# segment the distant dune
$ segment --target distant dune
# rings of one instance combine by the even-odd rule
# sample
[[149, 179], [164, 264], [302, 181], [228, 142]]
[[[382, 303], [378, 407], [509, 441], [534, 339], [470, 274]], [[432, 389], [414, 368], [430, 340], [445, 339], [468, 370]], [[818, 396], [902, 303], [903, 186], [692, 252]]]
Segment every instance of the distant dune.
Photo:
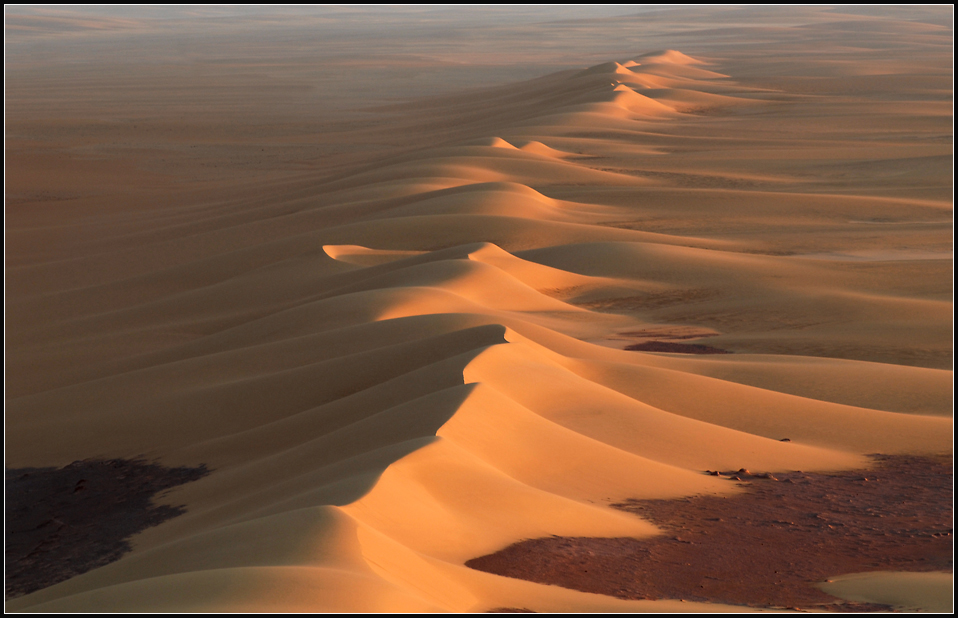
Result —
[[[156, 110], [131, 61], [112, 77], [77, 68], [73, 112], [55, 111], [59, 68], [30, 76], [18, 55], [8, 62], [6, 467], [63, 467], [77, 460], [139, 458], [172, 466], [206, 466], [209, 474], [155, 497], [186, 512], [136, 535], [121, 559], [6, 603], [7, 611], [485, 611], [502, 607], [547, 611], [712, 611], [730, 606], [669, 600], [630, 600], [502, 577], [464, 566], [519, 541], [553, 536], [649, 539], [662, 531], [650, 521], [611, 506], [625, 501], [739, 495], [743, 487], [705, 471], [822, 472], [866, 468], [869, 454], [949, 456], [953, 442], [952, 32], [936, 24], [805, 7], [777, 25], [772, 8], [668, 11], [626, 24], [670, 34], [619, 56], [585, 54], [572, 70], [541, 52], [539, 78], [483, 81], [449, 88], [394, 102], [374, 88], [444, 67], [442, 40], [399, 68], [365, 59], [349, 69], [287, 65], [267, 43], [231, 43], [264, 63], [213, 69], [160, 59], [148, 70], [198, 111]], [[600, 40], [606, 24], [624, 38], [623, 17], [567, 23], [570, 50]], [[60, 14], [13, 21], [19, 37], [51, 27]], [[118, 19], [83, 26], [118, 33], [147, 26]], [[330, 84], [353, 93], [352, 106], [343, 106]], [[402, 35], [391, 30], [376, 44], [386, 51]], [[503, 43], [484, 25], [490, 51]]]

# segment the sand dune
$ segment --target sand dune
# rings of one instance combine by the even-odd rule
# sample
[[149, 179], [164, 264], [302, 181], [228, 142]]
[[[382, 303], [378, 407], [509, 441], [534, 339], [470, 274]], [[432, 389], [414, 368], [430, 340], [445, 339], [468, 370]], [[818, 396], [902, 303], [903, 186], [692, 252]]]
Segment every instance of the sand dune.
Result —
[[[926, 46], [902, 48], [910, 22], [882, 17], [883, 30], [859, 33], [861, 43], [887, 44], [915, 82], [885, 83], [865, 51], [842, 57], [847, 29], [873, 18], [842, 20], [808, 7], [810, 22], [777, 47], [777, 29], [733, 12], [720, 18], [755, 30], [756, 49], [738, 49], [703, 16], [674, 37], [689, 48], [648, 51], [464, 93], [452, 89], [410, 104], [355, 99], [371, 120], [330, 120], [329, 139], [352, 145], [326, 175], [303, 169], [212, 171], [192, 184], [121, 189], [74, 180], [75, 200], [48, 200], [26, 179], [8, 187], [7, 467], [60, 466], [88, 458], [146, 458], [172, 466], [206, 464], [212, 473], [160, 496], [158, 502], [186, 507], [185, 514], [138, 534], [122, 559], [5, 604], [9, 611], [481, 611], [509, 606], [544, 611], [726, 611], [719, 604], [625, 600], [501, 577], [467, 568], [464, 562], [524, 539], [558, 536], [647, 538], [660, 532], [651, 522], [611, 506], [625, 500], [737, 494], [742, 488], [705, 470], [828, 471], [860, 468], [872, 453], [947, 454], [952, 453], [953, 263], [950, 165], [950, 75], [938, 68], [945, 30], [925, 23]], [[709, 343], [734, 354], [705, 357], [624, 350], [629, 343], [658, 339]], [[7, 173], [31, 167], [27, 115], [16, 101]], [[166, 145], [135, 157], [143, 178], [176, 178], [163, 164]], [[51, 19], [15, 22], [18, 29], [48, 28]], [[30, 91], [17, 72], [9, 98]], [[836, 63], [866, 82], [834, 77]], [[142, 27], [118, 20], [89, 29]]]

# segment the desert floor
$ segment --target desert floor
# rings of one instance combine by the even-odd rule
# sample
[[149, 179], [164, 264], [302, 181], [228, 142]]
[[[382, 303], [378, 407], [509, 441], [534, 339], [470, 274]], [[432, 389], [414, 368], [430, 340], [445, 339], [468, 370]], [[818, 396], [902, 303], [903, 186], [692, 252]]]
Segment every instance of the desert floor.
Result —
[[[738, 499], [750, 486], [728, 478], [739, 469], [799, 479], [875, 467], [873, 455], [935, 458], [950, 470], [953, 439], [953, 8], [696, 8], [630, 12], [622, 7], [556, 9], [128, 9], [115, 12], [18, 8], [6, 11], [6, 480], [75, 463], [128, 459], [203, 472], [163, 486], [154, 499], [171, 517], [132, 536], [120, 559], [5, 603], [8, 611], [537, 611], [736, 611], [748, 598], [598, 593], [491, 574], [465, 565], [522, 541], [550, 538], [650, 540], [662, 529], [628, 505], [651, 500]], [[833, 600], [910, 609], [951, 610], [951, 564], [831, 573], [823, 588]], [[95, 483], [89, 475], [70, 485], [70, 497]], [[952, 519], [950, 491], [939, 494], [940, 511]], [[49, 544], [32, 551], [33, 561], [57, 554]], [[71, 527], [52, 515], [41, 526]]]

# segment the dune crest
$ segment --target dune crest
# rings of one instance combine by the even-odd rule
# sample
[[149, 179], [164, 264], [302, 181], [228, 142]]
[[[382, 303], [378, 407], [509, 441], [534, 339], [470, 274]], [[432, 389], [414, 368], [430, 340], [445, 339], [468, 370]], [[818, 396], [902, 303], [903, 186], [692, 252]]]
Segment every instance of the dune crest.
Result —
[[706, 62], [691, 57], [679, 51], [670, 49], [665, 50], [650, 52], [638, 56], [629, 61], [639, 65], [643, 64], [662, 63], [685, 65], [698, 65], [707, 64]]

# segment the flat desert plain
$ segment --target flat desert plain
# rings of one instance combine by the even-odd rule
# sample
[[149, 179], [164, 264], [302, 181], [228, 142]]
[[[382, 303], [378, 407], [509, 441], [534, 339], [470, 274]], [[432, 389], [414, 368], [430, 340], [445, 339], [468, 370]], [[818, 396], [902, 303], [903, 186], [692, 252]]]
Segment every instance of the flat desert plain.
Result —
[[674, 8], [586, 7], [49, 8], [13, 7], [5, 10], [6, 610], [11, 611], [536, 612], [952, 609], [953, 287], [953, 7]]

